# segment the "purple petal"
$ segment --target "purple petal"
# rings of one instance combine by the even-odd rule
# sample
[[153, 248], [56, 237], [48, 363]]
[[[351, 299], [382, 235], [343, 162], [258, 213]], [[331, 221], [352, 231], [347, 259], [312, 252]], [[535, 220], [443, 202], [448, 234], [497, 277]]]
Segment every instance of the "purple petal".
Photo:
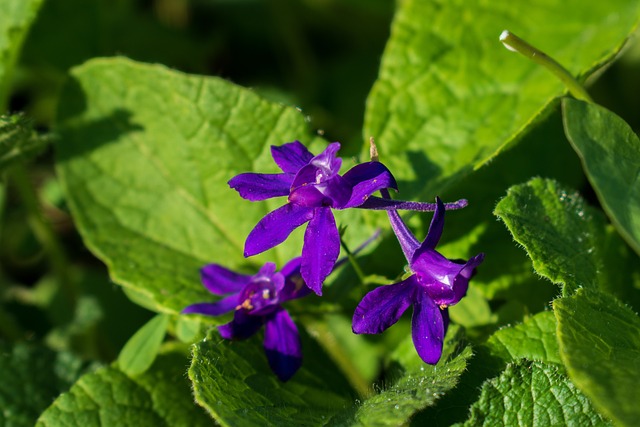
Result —
[[298, 141], [284, 144], [281, 146], [272, 146], [271, 149], [272, 156], [275, 162], [284, 173], [295, 174], [303, 167], [308, 164], [314, 156], [309, 152], [305, 146]]
[[416, 250], [420, 247], [420, 243], [409, 229], [396, 211], [386, 211], [390, 220], [390, 223], [405, 256], [408, 262], [412, 259]]
[[240, 340], [248, 338], [257, 332], [264, 323], [263, 316], [251, 316], [245, 313], [244, 310], [236, 310], [233, 320], [229, 323], [224, 325], [218, 326], [218, 330], [223, 338], [233, 340]]
[[301, 344], [297, 328], [295, 324], [290, 317], [286, 310], [280, 309], [267, 319], [265, 326], [264, 346], [268, 361], [271, 368], [281, 381], [286, 381], [290, 379], [300, 367], [302, 363], [302, 355]]
[[412, 320], [412, 338], [417, 352], [423, 361], [429, 364], [436, 364], [440, 359], [442, 352], [445, 331], [445, 327], [442, 314], [440, 309], [431, 299], [426, 291], [417, 291], [414, 304]]
[[311, 289], [306, 284], [301, 275], [301, 265], [302, 257], [297, 257], [290, 261], [282, 268], [281, 273], [285, 278], [285, 285], [280, 292], [278, 297], [280, 302], [283, 302], [288, 300], [301, 298], [311, 293]]
[[466, 294], [468, 287], [469, 281], [474, 272], [475, 268], [479, 266], [482, 262], [485, 254], [481, 253], [472, 258], [467, 262], [463, 268], [460, 273], [459, 278], [454, 285], [454, 297], [456, 302], [459, 302]]
[[212, 294], [221, 295], [241, 291], [244, 286], [251, 281], [252, 276], [237, 273], [219, 265], [215, 264], [210, 264], [201, 268], [200, 273], [202, 282], [205, 288], [209, 290]]
[[234, 177], [228, 181], [228, 185], [239, 193], [242, 198], [252, 201], [259, 201], [275, 197], [284, 196], [289, 195], [291, 185], [293, 181], [294, 175], [288, 174], [269, 174], [247, 173], [243, 173]]
[[218, 316], [234, 310], [238, 304], [238, 296], [236, 293], [225, 298], [213, 303], [198, 303], [187, 306], [182, 312], [184, 314], [199, 314], [211, 316]]
[[437, 206], [426, 237], [422, 244], [415, 252], [411, 261], [420, 256], [423, 252], [435, 249], [441, 237], [444, 226], [444, 221], [445, 207], [442, 201], [439, 197], [436, 197]]
[[250, 233], [245, 243], [244, 256], [247, 257], [255, 255], [270, 249], [284, 241], [294, 229], [309, 221], [313, 216], [314, 209], [297, 206], [289, 203], [271, 212], [261, 219]]
[[392, 174], [382, 163], [376, 162], [369, 162], [356, 165], [342, 176], [352, 188], [350, 199], [345, 205], [339, 208], [347, 208], [359, 206], [363, 203], [375, 192], [384, 188], [392, 188], [397, 190], [397, 184]]
[[352, 329], [355, 334], [377, 334], [382, 332], [397, 322], [405, 311], [412, 303], [419, 286], [416, 281], [415, 276], [411, 276], [405, 280], [396, 284], [381, 286], [368, 293], [357, 306], [353, 316]]
[[324, 176], [332, 176], [339, 173], [340, 168], [342, 164], [342, 159], [336, 156], [336, 155], [340, 148], [340, 143], [334, 142], [335, 143], [330, 143], [324, 151], [313, 158], [309, 163], [322, 170]]
[[322, 284], [325, 278], [330, 274], [339, 255], [340, 249], [340, 239], [335, 220], [330, 208], [316, 208], [313, 216], [305, 232], [302, 256], [301, 274], [308, 287], [314, 291], [317, 295], [322, 295]]

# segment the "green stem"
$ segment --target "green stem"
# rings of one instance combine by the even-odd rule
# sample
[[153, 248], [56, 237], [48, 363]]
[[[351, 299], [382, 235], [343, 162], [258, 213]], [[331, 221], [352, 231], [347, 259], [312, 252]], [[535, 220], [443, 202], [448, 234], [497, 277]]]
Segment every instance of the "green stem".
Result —
[[18, 194], [27, 212], [27, 220], [32, 231], [37, 239], [44, 249], [49, 260], [52, 271], [58, 280], [62, 291], [72, 308], [75, 304], [76, 298], [75, 292], [71, 285], [67, 259], [63, 248], [58, 240], [56, 235], [49, 222], [47, 222], [42, 213], [40, 203], [35, 189], [29, 177], [25, 165], [19, 164], [12, 169], [11, 177]]
[[505, 29], [500, 36], [500, 40], [504, 45], [508, 49], [519, 53], [536, 63], [543, 66], [563, 82], [571, 94], [577, 99], [589, 102], [593, 102], [590, 96], [581, 84], [559, 63], [540, 50], [534, 47], [524, 40]]

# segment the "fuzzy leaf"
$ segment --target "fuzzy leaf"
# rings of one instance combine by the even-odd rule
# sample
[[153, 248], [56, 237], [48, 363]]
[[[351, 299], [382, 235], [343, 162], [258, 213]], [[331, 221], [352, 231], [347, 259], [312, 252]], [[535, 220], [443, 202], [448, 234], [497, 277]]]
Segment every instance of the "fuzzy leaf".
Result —
[[175, 352], [159, 356], [150, 370], [135, 378], [131, 378], [116, 368], [106, 367], [84, 376], [66, 393], [62, 394], [38, 419], [37, 427], [74, 426], [82, 427], [125, 426], [155, 427], [160, 425], [175, 426], [181, 425], [200, 426], [211, 426], [211, 420], [194, 403], [184, 373], [184, 368], [187, 361], [181, 354]]
[[595, 410], [588, 400], [569, 380], [558, 367], [538, 362], [520, 361], [522, 362], [510, 364], [499, 377], [488, 381], [483, 385], [480, 399], [472, 405], [469, 419], [463, 426], [497, 425], [520, 426], [544, 426], [559, 425], [582, 426], [603, 426], [610, 425]]
[[604, 209], [626, 241], [640, 254], [640, 140], [628, 124], [617, 115], [599, 105], [567, 98], [563, 102], [564, 123], [566, 135], [581, 159], [586, 173]]
[[558, 322], [558, 333], [560, 353], [571, 379], [593, 402], [602, 412], [621, 425], [628, 426], [636, 426], [640, 424], [639, 390], [640, 372], [637, 365], [640, 358], [640, 318], [630, 309], [604, 293], [584, 290], [580, 290], [575, 295], [556, 300], [553, 305]]
[[553, 101], [566, 90], [555, 77], [537, 65], [503, 48], [497, 39], [504, 29], [511, 30], [546, 52], [565, 66], [573, 74], [584, 78], [612, 58], [638, 22], [640, 5], [636, 0], [619, 0], [608, 2], [571, 0], [562, 2], [538, 0], [523, 5], [517, 2], [495, 2], [481, 3], [408, 0], [399, 3], [377, 80], [368, 99], [365, 120], [364, 138], [377, 137], [381, 159], [395, 172], [404, 197], [430, 198], [442, 193], [443, 188], [490, 160], [548, 113]]

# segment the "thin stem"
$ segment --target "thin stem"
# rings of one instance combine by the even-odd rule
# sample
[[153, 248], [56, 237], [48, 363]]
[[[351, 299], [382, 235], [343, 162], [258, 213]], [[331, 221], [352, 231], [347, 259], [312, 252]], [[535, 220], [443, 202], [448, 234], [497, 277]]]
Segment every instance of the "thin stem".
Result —
[[44, 249], [47, 255], [54, 274], [59, 281], [61, 289], [68, 301], [73, 307], [76, 299], [75, 292], [71, 286], [66, 255], [51, 226], [46, 220], [42, 214], [40, 205], [36, 191], [28, 176], [27, 171], [24, 165], [20, 164], [13, 167], [11, 177], [20, 198], [27, 211], [27, 220], [35, 236]]
[[577, 99], [589, 102], [593, 102], [591, 98], [583, 86], [572, 76], [570, 72], [559, 63], [540, 50], [534, 47], [524, 40], [505, 29], [501, 34], [499, 39], [507, 49], [519, 53], [547, 69], [563, 82], [571, 94]]

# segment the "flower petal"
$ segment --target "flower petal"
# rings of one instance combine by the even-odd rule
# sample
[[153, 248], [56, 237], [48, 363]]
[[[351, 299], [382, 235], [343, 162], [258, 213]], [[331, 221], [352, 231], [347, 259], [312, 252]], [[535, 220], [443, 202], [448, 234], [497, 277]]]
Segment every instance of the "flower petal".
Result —
[[420, 243], [409, 229], [400, 216], [398, 212], [394, 211], [387, 211], [390, 223], [405, 256], [408, 262], [412, 259], [416, 250], [420, 247]]
[[441, 237], [444, 226], [444, 220], [445, 208], [444, 204], [440, 198], [436, 196], [436, 209], [429, 228], [426, 238], [420, 246], [414, 253], [411, 262], [420, 256], [423, 252], [435, 249]]
[[297, 257], [290, 261], [282, 268], [280, 272], [285, 277], [285, 284], [278, 296], [279, 302], [284, 302], [288, 300], [301, 298], [311, 293], [311, 289], [306, 284], [301, 275], [301, 265], [302, 257]]
[[269, 174], [247, 173], [243, 173], [234, 177], [228, 181], [228, 185], [239, 193], [242, 198], [252, 201], [259, 201], [275, 197], [284, 196], [289, 195], [291, 185], [293, 181], [294, 175], [288, 174]]
[[241, 291], [244, 286], [251, 281], [252, 276], [237, 273], [217, 264], [210, 264], [201, 268], [200, 272], [201, 280], [205, 288], [209, 290], [212, 294], [221, 295]]
[[339, 208], [347, 208], [359, 206], [363, 203], [375, 192], [384, 188], [392, 188], [397, 190], [397, 184], [393, 176], [386, 166], [379, 162], [368, 162], [354, 166], [342, 176], [352, 188], [350, 199], [345, 205]]
[[281, 381], [286, 381], [290, 379], [300, 367], [302, 363], [302, 355], [301, 344], [297, 328], [295, 324], [290, 317], [286, 310], [281, 308], [268, 318], [265, 324], [264, 346], [268, 361], [271, 368]]
[[382, 332], [397, 322], [408, 307], [412, 304], [414, 297], [414, 293], [418, 291], [418, 284], [415, 279], [415, 276], [411, 276], [404, 281], [391, 285], [381, 286], [368, 293], [357, 306], [353, 315], [352, 328], [353, 332], [357, 334], [377, 334]]
[[275, 162], [284, 173], [296, 174], [299, 170], [311, 161], [314, 156], [303, 144], [296, 140], [290, 143], [287, 143], [280, 146], [271, 146], [271, 150], [272, 156]]
[[238, 303], [238, 294], [233, 294], [216, 302], [210, 303], [198, 303], [190, 305], [183, 309], [181, 313], [186, 314], [199, 314], [211, 316], [218, 316], [234, 310]]
[[469, 260], [464, 266], [460, 273], [459, 278], [454, 284], [454, 289], [453, 287], [456, 302], [459, 302], [466, 294], [468, 287], [469, 282], [475, 270], [482, 262], [484, 258], [484, 254], [480, 253], [474, 257]]
[[231, 322], [224, 325], [218, 326], [219, 332], [223, 338], [233, 340], [240, 340], [248, 338], [257, 332], [264, 323], [263, 316], [253, 316], [249, 315], [243, 310], [235, 310], [234, 318]]
[[330, 208], [316, 208], [313, 216], [305, 232], [302, 254], [301, 275], [308, 287], [314, 291], [317, 295], [322, 295], [322, 284], [325, 278], [330, 274], [339, 255], [340, 249], [340, 239], [335, 220]]
[[412, 321], [412, 337], [417, 353], [423, 361], [429, 364], [435, 364], [441, 359], [445, 330], [443, 316], [440, 309], [431, 299], [425, 290], [416, 292], [416, 298], [414, 302]]
[[244, 256], [247, 257], [255, 255], [270, 249], [284, 241], [294, 229], [309, 221], [313, 216], [314, 209], [294, 205], [289, 203], [271, 212], [261, 219], [250, 233], [245, 243]]

